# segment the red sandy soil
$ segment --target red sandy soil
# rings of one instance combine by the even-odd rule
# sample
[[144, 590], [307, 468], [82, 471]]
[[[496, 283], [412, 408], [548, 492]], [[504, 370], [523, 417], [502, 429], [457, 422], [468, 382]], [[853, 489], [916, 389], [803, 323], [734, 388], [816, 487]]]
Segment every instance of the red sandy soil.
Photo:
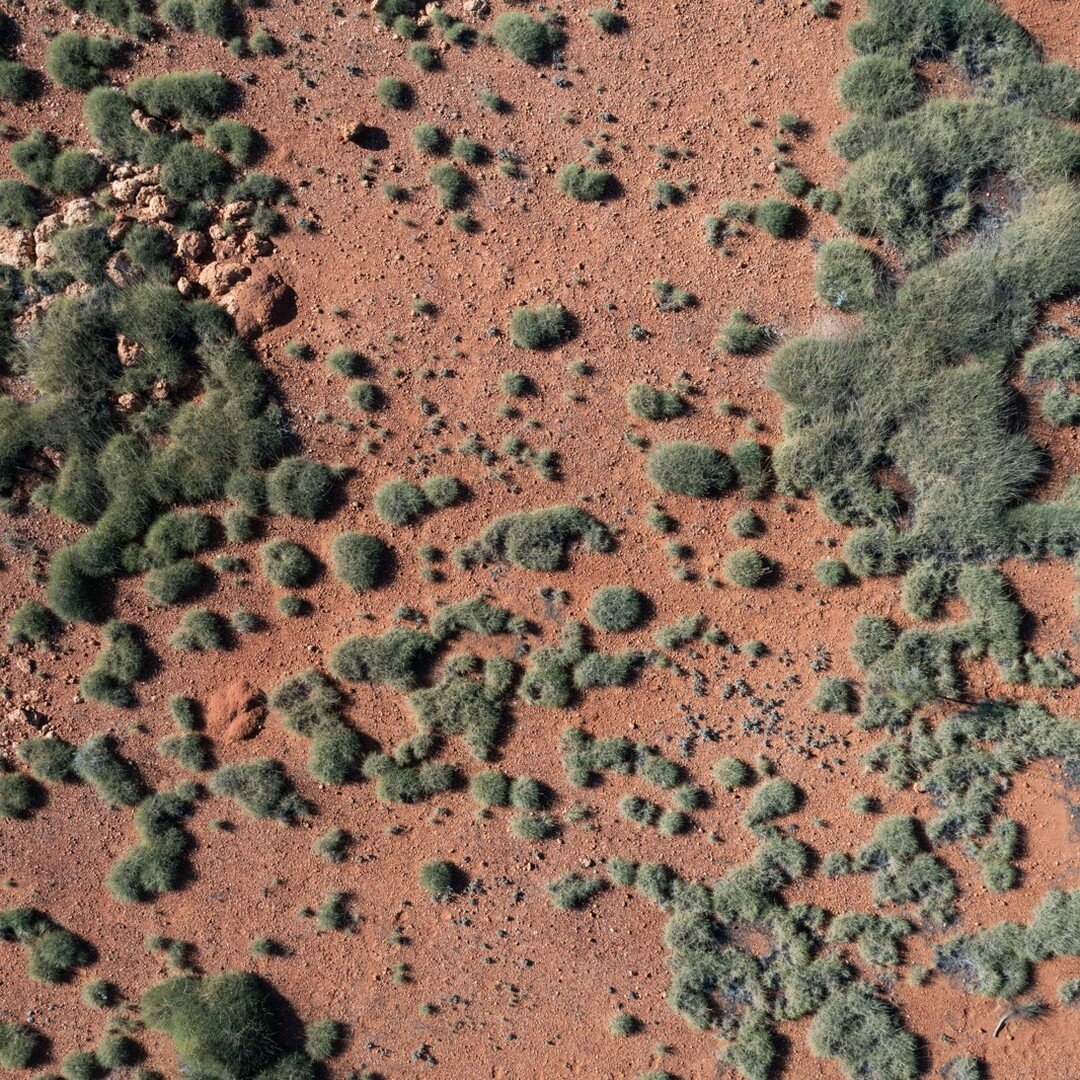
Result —
[[[394, 541], [402, 565], [394, 585], [360, 601], [328, 576], [307, 592], [315, 614], [295, 622], [277, 616], [266, 581], [223, 576], [210, 604], [226, 614], [243, 604], [269, 623], [228, 653], [179, 656], [165, 644], [179, 616], [152, 608], [137, 580], [121, 583], [115, 610], [144, 627], [164, 663], [130, 715], [78, 701], [75, 684], [99, 648], [98, 631], [83, 625], [65, 634], [60, 656], [8, 648], [0, 657], [0, 680], [70, 741], [110, 729], [156, 788], [186, 776], [153, 749], [173, 729], [164, 704], [174, 692], [205, 698], [243, 677], [263, 690], [321, 659], [347, 633], [384, 630], [399, 604], [424, 609], [484, 591], [553, 632], [536, 589], [547, 583], [570, 591], [566, 617], [581, 617], [595, 586], [629, 580], [655, 598], [657, 618], [641, 635], [597, 637], [599, 647], [649, 647], [653, 628], [701, 611], [737, 641], [760, 637], [771, 653], [757, 663], [710, 648], [684, 665], [705, 675], [708, 695], [694, 696], [690, 679], [649, 667], [632, 688], [593, 692], [573, 712], [520, 706], [498, 767], [551, 782], [563, 811], [579, 800], [595, 809], [595, 829], [568, 823], [561, 839], [534, 847], [507, 836], [505, 810], [481, 820], [464, 791], [413, 808], [380, 806], [370, 784], [322, 789], [305, 774], [306, 744], [271, 717], [252, 741], [216, 744], [222, 763], [259, 755], [281, 759], [319, 815], [294, 829], [251, 822], [226, 799], [199, 804], [193, 882], [149, 905], [117, 905], [101, 884], [112, 861], [134, 842], [129, 812], [108, 812], [87, 788], [50, 787], [48, 806], [28, 823], [0, 823], [1, 903], [38, 905], [101, 949], [93, 976], [115, 980], [130, 1001], [166, 972], [142, 944], [153, 933], [195, 942], [201, 970], [247, 967], [266, 974], [307, 1020], [333, 1015], [351, 1025], [349, 1046], [330, 1074], [365, 1065], [395, 1077], [627, 1077], [660, 1066], [691, 1079], [719, 1075], [714, 1037], [690, 1031], [665, 1003], [664, 914], [626, 889], [611, 889], [581, 913], [555, 912], [544, 894], [547, 881], [611, 855], [668, 861], [687, 876], [711, 879], [749, 857], [753, 840], [738, 824], [746, 797], [720, 793], [689, 836], [666, 840], [620, 819], [615, 805], [636, 783], [615, 777], [584, 793], [567, 785], [556, 745], [565, 725], [653, 742], [677, 759], [687, 710], [702, 710], [722, 741], [701, 746], [686, 765], [700, 784], [719, 755], [768, 756], [809, 795], [795, 832], [822, 853], [865, 843], [875, 822], [846, 808], [856, 789], [878, 796], [886, 812], [930, 815], [929, 798], [863, 777], [858, 759], [878, 738], [807, 707], [819, 680], [810, 663], [823, 650], [835, 674], [858, 675], [846, 649], [858, 613], [885, 612], [906, 626], [894, 580], [829, 592], [813, 582], [812, 565], [845, 537], [808, 502], [773, 497], [756, 507], [768, 525], [758, 547], [782, 567], [779, 584], [757, 593], [702, 584], [737, 542], [725, 522], [746, 500], [735, 494], [711, 504], [668, 498], [699, 580], [679, 583], [642, 515], [653, 495], [624, 432], [646, 428], [627, 414], [622, 395], [635, 378], [663, 385], [683, 371], [701, 391], [692, 413], [648, 434], [727, 446], [749, 434], [744, 418], [716, 415], [714, 403], [727, 398], [761, 423], [764, 442], [779, 442], [780, 404], [763, 385], [769, 357], [725, 358], [710, 349], [716, 329], [739, 306], [790, 337], [834, 319], [812, 296], [815, 244], [834, 234], [832, 219], [812, 212], [805, 236], [783, 244], [756, 234], [735, 240], [730, 258], [703, 246], [701, 220], [726, 199], [772, 193], [770, 141], [778, 112], [795, 108], [810, 126], [791, 156], [817, 184], [841, 187], [844, 168], [827, 143], [844, 118], [832, 87], [850, 56], [843, 33], [862, 5], [845, 1], [839, 19], [820, 19], [794, 0], [632, 3], [627, 35], [604, 38], [569, 4], [568, 90], [491, 47], [447, 53], [443, 71], [420, 75], [360, 4], [335, 18], [324, 4], [278, 2], [257, 14], [287, 46], [286, 60], [237, 60], [217, 44], [185, 34], [141, 50], [139, 74], [211, 66], [232, 77], [256, 71], [238, 116], [264, 131], [272, 150], [261, 167], [288, 179], [319, 233], [289, 232], [272, 261], [299, 294], [298, 318], [258, 341], [309, 455], [357, 467], [342, 511], [317, 526], [275, 518], [270, 529], [323, 553], [343, 529], [371, 530]], [[1003, 1007], [936, 978], [916, 989], [898, 978], [892, 992], [938, 1068], [956, 1053], [982, 1056], [997, 1080], [1074, 1076], [1075, 1017], [1061, 1008], [990, 1037]], [[515, 569], [448, 571], [444, 585], [423, 585], [414, 548], [425, 541], [451, 551], [500, 513], [589, 497], [588, 508], [622, 532], [616, 556], [575, 554], [570, 573], [550, 578]], [[1076, 887], [1074, 809], [1057, 766], [1037, 766], [1018, 778], [1003, 803], [1027, 834], [1021, 887], [1000, 897], [987, 892], [972, 861], [946, 851], [960, 879], [964, 931], [1028, 916], [1048, 887]], [[524, 180], [476, 168], [478, 235], [460, 236], [437, 205], [408, 133], [424, 119], [522, 156]], [[79, 1002], [78, 985], [47, 987], [26, 981], [21, 950], [0, 947], [0, 1000], [5, 1015], [30, 1017], [61, 1053], [97, 1042], [103, 1017]], [[314, 420], [321, 411], [355, 420], [342, 397], [346, 381], [282, 351], [288, 339], [306, 340], [321, 356], [340, 343], [372, 355], [391, 406], [377, 421], [392, 432], [366, 457], [357, 434]], [[473, 489], [470, 502], [391, 533], [374, 518], [369, 499], [380, 481], [450, 471]], [[30, 574], [77, 531], [35, 511], [5, 523], [0, 616], [41, 590]], [[1035, 622], [1038, 649], [1075, 649], [1074, 577], [1067, 565], [1007, 568]], [[581, 335], [550, 355], [523, 354], [487, 332], [519, 304], [561, 299], [581, 320]], [[626, 195], [601, 206], [575, 204], [556, 192], [552, 173], [604, 129]], [[474, 457], [440, 453], [476, 431], [493, 449], [512, 431], [561, 453], [564, 481], [553, 485], [512, 464], [503, 483]], [[360, 685], [350, 696], [355, 726], [391, 746], [412, 728], [401, 694]], [[1057, 58], [1080, 62], [1080, 36], [1066, 2], [1007, 3]], [[454, 859], [481, 885], [474, 895], [436, 907], [416, 884], [417, 865], [432, 857]], [[54, 129], [83, 144], [77, 95], [54, 88], [7, 122]], [[720, 697], [722, 685], [744, 677], [760, 696], [783, 699], [784, 728], [772, 736], [742, 734], [745, 699]], [[817, 874], [788, 893], [838, 911], [870, 906], [867, 877], [828, 881]], [[335, 888], [350, 893], [356, 932], [320, 935], [295, 912]], [[541, 387], [522, 407], [539, 429], [498, 417], [498, 374], [522, 369]], [[33, 2], [16, 15], [28, 30], [22, 56], [40, 68], [43, 29], [69, 26], [70, 11]], [[338, 140], [339, 129], [358, 121], [385, 129], [390, 148], [375, 153], [374, 186], [361, 182], [366, 151]], [[419, 101], [408, 114], [380, 109], [371, 88], [387, 72], [412, 82]], [[839, 1078], [839, 1066], [812, 1058], [795, 1023], [785, 1076]], [[657, 277], [691, 289], [702, 303], [684, 314], [658, 312], [648, 284]], [[357, 841], [346, 864], [326, 865], [310, 846], [331, 825], [350, 829]], [[656, 212], [647, 195], [656, 178], [695, 184], [685, 204]], [[1059, 960], [1040, 967], [1038, 990], [1047, 1001], [1080, 964]], [[642, 1035], [613, 1039], [606, 1024], [619, 1004], [644, 1020]], [[493, 87], [516, 106], [507, 118], [484, 113], [474, 101], [480, 87]], [[266, 934], [294, 950], [290, 958], [250, 960], [248, 942]], [[988, 666], [972, 668], [972, 690], [1012, 695]], [[432, 438], [415, 397], [436, 401], [448, 430]], [[694, 152], [660, 173], [653, 147], [662, 142]], [[377, 186], [389, 178], [415, 192], [400, 208], [384, 201]], [[1055, 711], [1077, 713], [1080, 689], [1045, 696]], [[22, 723], [0, 720], [5, 750], [32, 733]], [[156, 1066], [169, 1069], [170, 1053], [159, 1036], [145, 1036]], [[930, 963], [933, 936], [914, 939], [910, 963]], [[1077, 468], [1072, 435], [1054, 435], [1054, 450]], [[830, 743], [806, 760], [796, 752], [810, 732]], [[433, 318], [409, 314], [415, 295], [437, 303]], [[397, 986], [389, 974], [398, 961], [409, 963], [413, 981]], [[420, 1044], [430, 1045], [437, 1068], [411, 1060]], [[595, 369], [587, 379], [566, 371], [575, 360]], [[423, 379], [422, 369], [453, 369], [454, 377]], [[651, 331], [644, 343], [627, 336], [634, 322]], [[235, 822], [231, 833], [207, 828], [215, 817]], [[444, 757], [469, 765], [458, 743]], [[386, 943], [399, 926], [410, 944]], [[234, 548], [254, 562], [256, 544]], [[296, 68], [318, 84], [301, 88]]]

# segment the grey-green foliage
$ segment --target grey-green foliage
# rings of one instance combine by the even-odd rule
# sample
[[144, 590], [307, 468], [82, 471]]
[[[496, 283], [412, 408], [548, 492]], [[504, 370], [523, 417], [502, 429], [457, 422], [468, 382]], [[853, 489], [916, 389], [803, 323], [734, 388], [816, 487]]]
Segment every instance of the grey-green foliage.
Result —
[[570, 550], [580, 544], [590, 551], [607, 552], [614, 548], [614, 538], [606, 526], [586, 511], [570, 505], [560, 505], [533, 511], [525, 511], [509, 514], [497, 519], [486, 528], [479, 539], [459, 550], [455, 557], [464, 565], [490, 564], [504, 561], [526, 569], [549, 571], [565, 568]]
[[[1070, 500], [1030, 502], [1030, 491], [1040, 472], [1039, 456], [1025, 432], [1015, 426], [1006, 369], [1031, 334], [1041, 304], [1080, 285], [1080, 193], [1064, 182], [1080, 163], [1080, 135], [1041, 113], [1069, 113], [1051, 102], [1050, 86], [1078, 85], [1077, 73], [1041, 62], [1031, 42], [1017, 25], [984, 0], [936, 0], [902, 15], [888, 0], [877, 0], [851, 35], [859, 51], [909, 62], [944, 55], [965, 73], [980, 71], [974, 100], [929, 99], [891, 120], [860, 114], [838, 135], [838, 147], [853, 160], [840, 216], [849, 227], [894, 242], [916, 269], [891, 296], [865, 310], [861, 327], [844, 338], [804, 338], [782, 347], [768, 377], [788, 406], [785, 441], [774, 455], [783, 487], [811, 491], [834, 521], [868, 528], [848, 546], [858, 572], [893, 572], [909, 560], [976, 560], [1016, 554], [1071, 553], [1080, 537], [1080, 513]], [[1005, 216], [990, 245], [969, 245], [942, 256], [940, 242], [977, 222], [974, 192], [993, 175], [1018, 180], [1030, 194], [1019, 209]], [[882, 481], [888, 466], [894, 466], [912, 489], [908, 516], [894, 486]]]

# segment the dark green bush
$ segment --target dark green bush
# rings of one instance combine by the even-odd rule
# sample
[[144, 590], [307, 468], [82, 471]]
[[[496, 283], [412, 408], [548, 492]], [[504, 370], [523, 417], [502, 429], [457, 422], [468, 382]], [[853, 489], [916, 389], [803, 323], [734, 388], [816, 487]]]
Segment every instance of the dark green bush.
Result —
[[116, 620], [109, 620], [103, 631], [104, 644], [94, 663], [80, 681], [80, 692], [89, 700], [119, 707], [130, 707], [137, 701], [131, 684], [146, 677], [151, 666], [152, 656], [146, 646], [142, 631], [136, 626]]
[[837, 713], [851, 713], [854, 708], [854, 693], [850, 681], [841, 677], [827, 676], [822, 679], [810, 704], [813, 709], [820, 712]]
[[868, 988], [854, 986], [829, 995], [811, 1025], [808, 1036], [809, 1045], [814, 1056], [837, 1058], [848, 1078], [873, 1077], [877, 1080], [913, 1080], [920, 1072], [915, 1039], [906, 1030], [896, 1009], [890, 1004], [874, 996]]
[[12, 613], [4, 640], [9, 644], [25, 643], [34, 644], [45, 642], [59, 630], [58, 621], [51, 611], [38, 601], [30, 600], [21, 603]]
[[393, 525], [403, 525], [412, 523], [429, 511], [430, 504], [423, 490], [416, 485], [404, 480], [396, 480], [384, 483], [377, 489], [373, 502], [373, 509], [380, 520]]
[[10, 772], [0, 772], [0, 820], [22, 819], [30, 816], [32, 812], [42, 802], [42, 792], [40, 787], [34, 780], [22, 773], [12, 771]]
[[53, 984], [67, 982], [78, 968], [87, 966], [96, 959], [96, 951], [89, 943], [58, 924], [46, 914], [28, 907], [19, 907], [0, 910], [0, 940], [15, 942], [27, 951], [27, 973], [32, 980]]
[[262, 152], [262, 139], [258, 132], [247, 125], [231, 119], [220, 119], [207, 126], [205, 133], [205, 143], [207, 147], [225, 156], [236, 168], [243, 168], [255, 162]]
[[584, 907], [592, 897], [605, 888], [605, 881], [599, 877], [586, 877], [575, 872], [571, 872], [548, 884], [547, 891], [552, 904], [560, 910], [572, 910]]
[[767, 198], [761, 202], [753, 209], [753, 225], [775, 238], [781, 239], [791, 236], [798, 222], [798, 210], [791, 204], [781, 199]]
[[30, 135], [13, 143], [9, 154], [12, 164], [24, 174], [31, 183], [43, 188], [47, 187], [51, 184], [55, 160], [58, 152], [54, 138], [36, 128]]
[[43, 1036], [31, 1025], [10, 1021], [12, 1022], [0, 1022], [0, 1065], [7, 1069], [28, 1069], [42, 1053], [46, 1045]]
[[464, 205], [473, 186], [467, 175], [454, 166], [445, 163], [432, 166], [428, 173], [428, 179], [438, 191], [441, 205], [448, 209], [456, 209]]
[[517, 347], [540, 350], [554, 348], [570, 339], [576, 330], [576, 322], [573, 317], [561, 304], [539, 306], [533, 309], [522, 307], [515, 310], [511, 316], [509, 330], [511, 340]]
[[706, 445], [685, 441], [678, 441], [659, 445], [650, 453], [645, 469], [647, 478], [662, 491], [699, 498], [714, 498], [720, 496], [731, 484], [734, 477], [730, 462], [724, 453]]
[[903, 60], [884, 55], [874, 55], [858, 58], [847, 66], [841, 76], [838, 84], [841, 103], [848, 110], [886, 119], [891, 119], [915, 108], [920, 104], [921, 98], [916, 72]]
[[312, 553], [300, 545], [288, 540], [277, 538], [262, 545], [260, 549], [260, 562], [263, 573], [272, 583], [284, 588], [296, 588], [305, 586], [311, 582], [319, 570], [319, 562]]
[[478, 541], [460, 551], [459, 556], [465, 565], [503, 561], [528, 569], [552, 571], [565, 567], [569, 552], [576, 543], [583, 543], [590, 551], [610, 551], [615, 544], [610, 532], [602, 523], [580, 508], [566, 505], [550, 507], [539, 510], [505, 515], [488, 526]]
[[747, 783], [751, 777], [751, 771], [745, 763], [735, 757], [725, 757], [716, 762], [710, 772], [713, 777], [726, 791], [731, 791], [738, 787]]
[[331, 655], [330, 662], [331, 671], [339, 677], [351, 681], [369, 681], [387, 684], [395, 688], [408, 691], [416, 689], [433, 660], [437, 647], [436, 639], [425, 632], [403, 628], [394, 628], [377, 637], [351, 637], [340, 643]]
[[82, 196], [90, 195], [104, 179], [104, 167], [99, 160], [83, 150], [75, 149], [65, 149], [58, 154], [53, 164], [51, 178], [52, 186], [61, 193]]
[[38, 190], [22, 182], [6, 178], [0, 178], [0, 224], [10, 228], [32, 229], [44, 214], [45, 201]]
[[769, 563], [759, 552], [751, 548], [743, 548], [729, 553], [723, 561], [724, 575], [729, 582], [740, 587], [752, 588], [762, 584], [770, 572]]
[[194, 609], [185, 614], [178, 627], [169, 640], [170, 647], [182, 651], [208, 651], [228, 648], [231, 641], [229, 624], [220, 614], [204, 609]]
[[19, 743], [18, 757], [27, 764], [33, 776], [40, 781], [59, 782], [68, 781], [77, 779], [74, 764], [75, 751], [73, 745], [58, 737], [35, 737]]
[[755, 352], [762, 347], [766, 339], [766, 330], [753, 322], [743, 311], [737, 309], [732, 311], [728, 323], [720, 329], [716, 341], [717, 348], [733, 355], [747, 355]]
[[248, 761], [220, 768], [213, 776], [210, 787], [214, 794], [234, 798], [253, 817], [259, 819], [272, 818], [286, 824], [307, 813], [307, 807], [297, 795], [281, 764], [268, 758], [256, 758]]
[[774, 778], [763, 783], [755, 789], [743, 820], [747, 828], [753, 829], [769, 822], [774, 818], [790, 814], [797, 808], [799, 801], [799, 792], [795, 785], [783, 778]]
[[114, 809], [124, 806], [135, 806], [143, 796], [144, 786], [136, 767], [120, 755], [110, 734], [90, 736], [75, 752], [72, 762], [74, 773], [83, 781], [89, 784], [106, 805]]
[[305, 1034], [304, 1048], [308, 1058], [316, 1062], [324, 1062], [338, 1053], [344, 1041], [346, 1033], [345, 1026], [339, 1022], [331, 1019], [324, 1019], [308, 1025]]
[[422, 123], [415, 128], [411, 135], [411, 141], [414, 148], [422, 153], [438, 155], [446, 153], [449, 145], [449, 140], [444, 131], [435, 125], [428, 123]]
[[143, 111], [161, 119], [178, 121], [188, 130], [200, 132], [206, 129], [219, 115], [231, 106], [234, 96], [234, 89], [227, 79], [215, 72], [205, 70], [197, 72], [173, 72], [153, 78], [138, 78], [128, 85], [127, 94]]

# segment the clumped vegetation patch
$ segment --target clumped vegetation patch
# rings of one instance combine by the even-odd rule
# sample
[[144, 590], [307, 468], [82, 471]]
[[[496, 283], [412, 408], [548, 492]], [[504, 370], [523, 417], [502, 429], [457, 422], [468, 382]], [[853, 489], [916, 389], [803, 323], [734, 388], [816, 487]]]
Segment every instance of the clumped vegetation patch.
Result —
[[479, 565], [502, 562], [537, 571], [551, 571], [565, 568], [571, 550], [579, 544], [593, 552], [608, 552], [614, 548], [614, 538], [607, 527], [589, 513], [577, 507], [566, 505], [504, 515], [486, 528], [479, 539], [459, 550], [455, 557], [465, 565]]

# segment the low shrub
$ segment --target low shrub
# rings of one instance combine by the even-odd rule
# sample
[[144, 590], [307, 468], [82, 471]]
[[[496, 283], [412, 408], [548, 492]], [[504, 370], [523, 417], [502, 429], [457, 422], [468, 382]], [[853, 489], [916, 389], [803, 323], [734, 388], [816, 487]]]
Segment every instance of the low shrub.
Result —
[[262, 138], [259, 133], [247, 125], [233, 119], [219, 119], [207, 127], [204, 136], [206, 146], [223, 155], [238, 169], [254, 164], [262, 152]]
[[392, 575], [394, 558], [392, 549], [381, 539], [368, 534], [350, 532], [341, 534], [334, 539], [331, 546], [331, 555], [335, 576], [358, 594], [386, 583]]
[[379, 80], [375, 88], [375, 96], [377, 101], [384, 106], [397, 110], [405, 110], [411, 107], [414, 99], [413, 89], [406, 83], [394, 77], [386, 76]]
[[44, 214], [45, 202], [40, 192], [35, 188], [20, 181], [7, 178], [0, 178], [0, 224], [9, 228], [32, 229]]
[[725, 578], [732, 584], [747, 588], [757, 587], [765, 581], [770, 571], [769, 563], [759, 552], [751, 548], [743, 548], [729, 553], [724, 559], [723, 566]]
[[833, 558], [824, 558], [815, 563], [813, 572], [816, 581], [823, 586], [830, 588], [835, 588], [843, 586], [851, 580], [850, 572], [846, 564], [841, 560]]
[[0, 771], [0, 820], [14, 820], [27, 818], [42, 801], [42, 791], [38, 783], [23, 773]]
[[373, 502], [373, 508], [377, 517], [388, 524], [403, 525], [413, 523], [429, 511], [430, 505], [426, 496], [419, 486], [403, 480], [385, 482], [377, 489]]
[[449, 140], [445, 132], [435, 125], [428, 123], [422, 123], [413, 130], [411, 137], [411, 141], [414, 148], [422, 153], [428, 154], [439, 155], [446, 153], [449, 145]]
[[[173, 1042], [179, 1064], [179, 1072], [219, 1077], [251, 1078], [259, 1075], [276, 1076], [272, 1068], [285, 1056], [279, 1010], [272, 988], [259, 977], [248, 973], [227, 971], [214, 975], [173, 977], [146, 990], [140, 999], [140, 1016], [148, 1028], [165, 1033]], [[305, 1073], [283, 1073], [279, 1076], [301, 1078]]]
[[279, 762], [265, 758], [257, 758], [220, 768], [213, 775], [209, 788], [214, 794], [234, 798], [251, 817], [259, 819], [271, 818], [283, 823], [290, 823], [298, 817], [306, 816], [308, 808], [295, 792], [292, 784]]
[[844, 714], [852, 712], [855, 705], [853, 688], [849, 680], [840, 677], [826, 676], [821, 681], [815, 694], [810, 703], [811, 708], [819, 712]]
[[535, 308], [521, 307], [513, 312], [510, 319], [509, 330], [511, 341], [516, 347], [538, 350], [550, 349], [569, 341], [576, 329], [576, 322], [571, 314], [559, 303]]
[[783, 200], [768, 197], [758, 204], [753, 210], [753, 225], [773, 237], [780, 239], [790, 237], [795, 230], [798, 220], [798, 212], [793, 205]]
[[547, 885], [547, 891], [552, 904], [560, 910], [572, 910], [584, 907], [592, 897], [604, 889], [605, 883], [601, 877], [587, 877], [572, 871]]
[[454, 893], [460, 891], [462, 872], [453, 864], [444, 860], [435, 860], [424, 864], [419, 868], [418, 877], [420, 883], [433, 902], [444, 902], [450, 899]]
[[522, 12], [504, 12], [494, 22], [492, 32], [495, 43], [525, 63], [542, 64], [550, 63], [555, 53], [564, 43], [564, 35], [559, 27], [550, 22], [542, 22]]
[[843, 310], [863, 311], [877, 300], [881, 294], [883, 274], [880, 264], [872, 253], [853, 240], [836, 238], [826, 242], [820, 249], [814, 279], [814, 287], [819, 297], [830, 306]]
[[712, 778], [726, 790], [730, 791], [749, 782], [752, 776], [750, 768], [742, 761], [733, 757], [725, 757], [716, 762], [711, 771]]
[[191, 143], [180, 142], [170, 151], [162, 166], [160, 178], [161, 185], [169, 196], [182, 203], [198, 200], [212, 201], [221, 198], [232, 177], [232, 171], [228, 163], [219, 155]]
[[884, 119], [892, 119], [917, 107], [921, 100], [917, 74], [906, 61], [885, 55], [872, 55], [857, 58], [847, 66], [841, 75], [838, 86], [841, 104], [848, 110]]
[[607, 586], [599, 589], [593, 594], [589, 608], [589, 618], [593, 625], [600, 629], [615, 632], [628, 632], [639, 628], [649, 615], [650, 607], [648, 599], [644, 594], [629, 586]]
[[589, 168], [579, 164], [566, 164], [560, 168], [556, 176], [556, 186], [559, 191], [579, 201], [601, 201], [618, 193], [618, 185], [614, 175], [607, 171]]
[[220, 650], [228, 648], [231, 642], [230, 628], [228, 622], [220, 615], [206, 609], [194, 609], [185, 614], [178, 627], [169, 640], [170, 647], [182, 651], [201, 651]]
[[87, 92], [105, 80], [104, 69], [117, 64], [123, 55], [124, 47], [122, 40], [102, 36], [90, 37], [68, 31], [56, 35], [50, 42], [46, 51], [45, 68], [51, 78], [58, 84], [67, 88]]
[[51, 179], [52, 186], [61, 193], [80, 196], [86, 196], [95, 191], [104, 178], [104, 167], [98, 159], [84, 151], [77, 149], [65, 149], [58, 154], [53, 164]]
[[467, 175], [453, 165], [443, 163], [431, 167], [428, 172], [428, 179], [438, 191], [441, 205], [448, 209], [458, 209], [464, 205], [473, 186]]
[[163, 606], [174, 605], [191, 599], [205, 591], [211, 580], [211, 576], [203, 565], [191, 559], [182, 559], [174, 563], [151, 570], [144, 579], [144, 587], [147, 593], [154, 602]]
[[281, 460], [267, 476], [266, 485], [267, 504], [272, 512], [313, 520], [323, 515], [329, 508], [333, 491], [334, 471], [325, 465], [298, 457], [291, 457]]
[[754, 323], [745, 312], [737, 309], [732, 312], [727, 324], [720, 329], [716, 341], [717, 348], [732, 355], [747, 355], [755, 352], [762, 347], [766, 339], [766, 332], [762, 327]]
[[335, 1056], [340, 1050], [344, 1042], [346, 1034], [345, 1025], [332, 1019], [324, 1019], [308, 1025], [305, 1032], [304, 1049], [308, 1058], [315, 1062], [324, 1062]]
[[28, 100], [33, 96], [36, 89], [34, 75], [30, 68], [18, 61], [0, 58], [0, 101], [10, 104], [20, 104]]
[[490, 770], [477, 773], [472, 777], [469, 787], [470, 793], [475, 802], [482, 807], [504, 807], [509, 805], [510, 799], [510, 779], [504, 774], [496, 770]]
[[35, 779], [42, 781], [57, 782], [71, 781], [78, 779], [74, 766], [75, 748], [60, 737], [35, 737], [19, 743], [18, 752], [19, 759], [26, 763]]
[[783, 778], [775, 778], [766, 781], [755, 788], [743, 819], [744, 825], [750, 829], [755, 829], [771, 821], [775, 818], [792, 813], [799, 805], [799, 792], [795, 785]]
[[28, 1069], [42, 1053], [46, 1045], [44, 1037], [34, 1028], [28, 1024], [11, 1021], [0, 1022], [0, 1065], [7, 1069]]
[[636, 382], [631, 384], [627, 391], [626, 398], [627, 407], [630, 412], [641, 419], [652, 421], [668, 420], [683, 415], [687, 409], [685, 399], [676, 391], [655, 389], [644, 383]]
[[292, 589], [305, 586], [313, 580], [319, 569], [319, 562], [309, 550], [294, 542], [279, 537], [260, 546], [260, 560], [262, 571], [271, 582], [279, 587]]
[[649, 455], [645, 469], [647, 478], [662, 491], [698, 498], [717, 498], [730, 486], [734, 477], [729, 459], [720, 451], [705, 445], [684, 440], [657, 445]]
[[36, 644], [48, 641], [59, 629], [59, 623], [55, 616], [46, 606], [35, 600], [29, 600], [23, 602], [14, 610], [8, 623], [5, 640], [9, 644], [25, 643]]

